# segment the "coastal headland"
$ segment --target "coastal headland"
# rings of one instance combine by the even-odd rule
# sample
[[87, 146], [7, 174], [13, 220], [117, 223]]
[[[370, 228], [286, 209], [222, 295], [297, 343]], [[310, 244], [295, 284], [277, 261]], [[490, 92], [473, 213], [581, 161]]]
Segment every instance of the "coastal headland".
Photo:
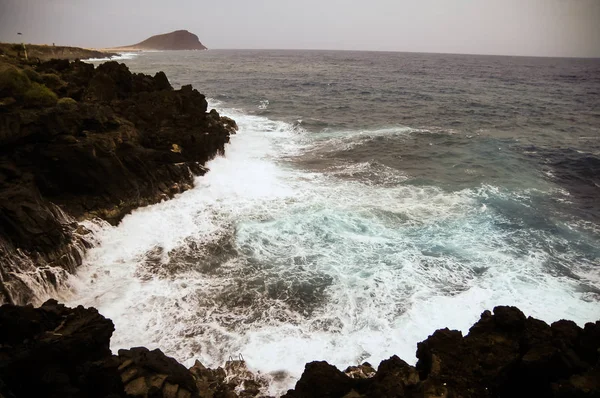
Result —
[[187, 50], [204, 50], [208, 49], [200, 42], [198, 36], [186, 30], [178, 30], [172, 32], [153, 36], [136, 44], [105, 49], [101, 51], [116, 52], [127, 52], [150, 51], [164, 51]]
[[28, 44], [16, 43], [0, 43], [0, 54], [5, 56], [2, 61], [7, 57], [14, 59], [25, 56], [26, 51], [27, 56], [32, 62], [37, 60], [46, 61], [53, 59], [62, 59], [69, 60], [97, 58], [108, 58], [119, 55], [116, 51], [106, 51], [66, 46], [64, 46]]

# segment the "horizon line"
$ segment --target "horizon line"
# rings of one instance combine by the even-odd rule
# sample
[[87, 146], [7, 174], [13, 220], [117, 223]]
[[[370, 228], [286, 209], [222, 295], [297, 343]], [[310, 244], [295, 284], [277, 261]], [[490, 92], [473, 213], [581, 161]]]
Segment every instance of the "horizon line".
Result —
[[[131, 52], [147, 52], [178, 51], [205, 51], [209, 50], [252, 51], [327, 51], [350, 52], [367, 52], [390, 53], [405, 53], [420, 54], [443, 55], [487, 56], [504, 57], [541, 58], [557, 58], [580, 59], [600, 59], [600, 54], [593, 56], [569, 55], [533, 55], [515, 54], [483, 53], [455, 52], [433, 51], [397, 50], [378, 50], [356, 49], [309, 48], [237, 48], [233, 47], [217, 48], [206, 47], [206, 50], [139, 50]], [[124, 46], [110, 47], [91, 47], [68, 44], [60, 44], [56, 47], [72, 47], [106, 52], [112, 49], [119, 49]], [[30, 45], [42, 45], [51, 46], [55, 44], [39, 43], [24, 43]], [[6, 44], [20, 44], [22, 43], [0, 42]]]
[[437, 55], [460, 55], [483, 56], [512, 57], [548, 58], [563, 58], [586, 59], [600, 59], [600, 54], [596, 56], [585, 56], [563, 55], [533, 55], [511, 54], [476, 53], [443, 52], [421, 51], [399, 50], [376, 50], [354, 49], [336, 49], [296, 48], [232, 48], [208, 48], [205, 50], [199, 50], [197, 51], [218, 50], [255, 51], [329, 51], [352, 52], [371, 52], [394, 53], [432, 54]]

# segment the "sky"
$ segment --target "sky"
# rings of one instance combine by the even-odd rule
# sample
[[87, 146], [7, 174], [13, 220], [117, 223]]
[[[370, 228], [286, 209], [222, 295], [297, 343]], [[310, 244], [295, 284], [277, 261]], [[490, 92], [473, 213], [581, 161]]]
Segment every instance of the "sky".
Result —
[[122, 46], [137, 43], [153, 35], [185, 28], [198, 35], [203, 44], [212, 49], [319, 49], [397, 51], [513, 55], [587, 57], [600, 57], [600, 0], [279, 0], [14, 0], [0, 0], [0, 42], [15, 42], [21, 38], [15, 34], [21, 31], [25, 42], [99, 48]]

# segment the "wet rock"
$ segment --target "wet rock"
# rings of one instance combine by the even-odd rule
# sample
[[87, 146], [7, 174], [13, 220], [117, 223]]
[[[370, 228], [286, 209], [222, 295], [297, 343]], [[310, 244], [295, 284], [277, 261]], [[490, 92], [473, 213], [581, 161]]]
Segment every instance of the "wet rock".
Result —
[[82, 255], [89, 243], [73, 232], [77, 229], [76, 221], [98, 217], [114, 224], [133, 209], [159, 202], [193, 186], [194, 177], [207, 171], [202, 165], [217, 155], [222, 154], [231, 134], [237, 129], [235, 122], [219, 115], [216, 111], [207, 112], [207, 99], [190, 85], [174, 91], [164, 73], [160, 72], [153, 76], [131, 73], [124, 64], [108, 62], [96, 67], [85, 63], [54, 60], [23, 69], [19, 64], [4, 66], [0, 63], [0, 72], [7, 77], [0, 86], [0, 101], [5, 104], [0, 112], [0, 144], [4, 149], [0, 155], [0, 251], [0, 302], [23, 303], [31, 302], [44, 295], [51, 285], [37, 268], [54, 267], [53, 275], [60, 275], [60, 270], [71, 272], [80, 264]]
[[[395, 356], [381, 363], [374, 377], [352, 379], [325, 362], [308, 364], [295, 389], [288, 392], [287, 397], [316, 397], [321, 396], [344, 397], [466, 397], [600, 397], [600, 366], [600, 322], [586, 324], [583, 330], [572, 322], [562, 320], [549, 325], [533, 318], [526, 318], [521, 311], [514, 307], [496, 307], [493, 313], [486, 311], [465, 337], [461, 332], [444, 329], [438, 330], [417, 346], [417, 367], [411, 366]], [[356, 374], [358, 367], [352, 367], [347, 373]]]
[[260, 391], [268, 386], [267, 381], [249, 371], [243, 359], [235, 360], [232, 359], [227, 361], [224, 368], [210, 369], [206, 368], [198, 361], [189, 369], [194, 378], [201, 398], [214, 398], [219, 397], [223, 398], [242, 397], [246, 398], [262, 396]]
[[356, 379], [364, 379], [372, 377], [375, 375], [376, 371], [370, 364], [366, 363], [356, 366], [351, 366], [347, 368], [343, 371], [348, 377]]
[[0, 395], [7, 397], [88, 397], [125, 396], [122, 384], [117, 371], [118, 361], [110, 354], [109, 341], [114, 329], [113, 322], [101, 316], [94, 308], [86, 309], [79, 307], [71, 310], [51, 299], [38, 308], [7, 305], [0, 307], [0, 381]]
[[[415, 368], [396, 356], [381, 362], [376, 371], [367, 363], [347, 368], [345, 373], [324, 362], [309, 362], [297, 385], [284, 396], [308, 398], [314, 397], [367, 398], [402, 397], [437, 398], [466, 397], [598, 397], [600, 393], [600, 322], [586, 324], [584, 329], [569, 321], [560, 321], [549, 325], [532, 318], [524, 318], [515, 307], [496, 307], [493, 313], [486, 311], [465, 337], [458, 331], [442, 329], [435, 332], [418, 346], [417, 355], [419, 360]], [[64, 397], [125, 397], [225, 398], [242, 397], [260, 397], [267, 384], [263, 378], [249, 371], [242, 357], [228, 360], [223, 368], [207, 369], [198, 360], [189, 370], [158, 350], [151, 351], [142, 347], [119, 351], [119, 356], [110, 355], [109, 340], [114, 328], [112, 322], [104, 318], [94, 309], [77, 308], [69, 309], [51, 300], [41, 307], [5, 305], [0, 308], [0, 395], [6, 397], [33, 396]]]
[[306, 364], [303, 375], [297, 383], [294, 390], [290, 390], [285, 396], [291, 398], [297, 398], [320, 397], [327, 398], [342, 397], [350, 392], [357, 384], [357, 380], [352, 379], [339, 370], [335, 367], [323, 361], [317, 362], [317, 361]]
[[268, 384], [267, 380], [254, 374], [248, 370], [246, 363], [241, 354], [238, 359], [230, 358], [225, 364], [224, 370], [226, 375], [225, 379], [229, 387], [233, 391], [238, 391], [240, 397], [248, 398], [258, 396], [262, 388], [266, 388]]
[[162, 396], [167, 397], [176, 397], [180, 396], [193, 397], [198, 397], [198, 390], [194, 379], [191, 373], [182, 365], [178, 363], [175, 359], [168, 357], [158, 349], [151, 351], [144, 347], [138, 347], [128, 350], [119, 350], [118, 355], [120, 363], [119, 370], [122, 381], [128, 394], [134, 396], [147, 396], [153, 387], [157, 392], [162, 390]]

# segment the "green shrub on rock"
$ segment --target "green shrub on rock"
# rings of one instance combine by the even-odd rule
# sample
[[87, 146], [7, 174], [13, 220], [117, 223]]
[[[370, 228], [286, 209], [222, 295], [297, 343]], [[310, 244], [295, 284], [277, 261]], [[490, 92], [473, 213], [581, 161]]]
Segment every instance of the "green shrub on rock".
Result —
[[30, 88], [25, 92], [24, 98], [26, 106], [30, 106], [34, 107], [38, 106], [47, 107], [55, 105], [57, 102], [57, 95], [45, 86], [38, 83], [32, 83]]
[[0, 97], [9, 97], [22, 98], [31, 87], [31, 82], [27, 75], [20, 70], [10, 65], [0, 65]]
[[24, 51], [24, 45], [22, 44], [12, 44], [9, 49], [13, 52], [13, 56], [20, 56]]
[[31, 82], [35, 82], [42, 83], [42, 80], [41, 75], [34, 70], [30, 68], [27, 67], [23, 69], [23, 73], [28, 77]]
[[39, 81], [52, 90], [56, 92], [58, 90], [66, 86], [66, 83], [56, 74], [48, 73], [46, 73], [41, 75], [41, 81]]
[[69, 97], [63, 97], [65, 98], [60, 98], [57, 103], [57, 106], [61, 109], [66, 110], [70, 110], [75, 109], [78, 105], [77, 101]]

